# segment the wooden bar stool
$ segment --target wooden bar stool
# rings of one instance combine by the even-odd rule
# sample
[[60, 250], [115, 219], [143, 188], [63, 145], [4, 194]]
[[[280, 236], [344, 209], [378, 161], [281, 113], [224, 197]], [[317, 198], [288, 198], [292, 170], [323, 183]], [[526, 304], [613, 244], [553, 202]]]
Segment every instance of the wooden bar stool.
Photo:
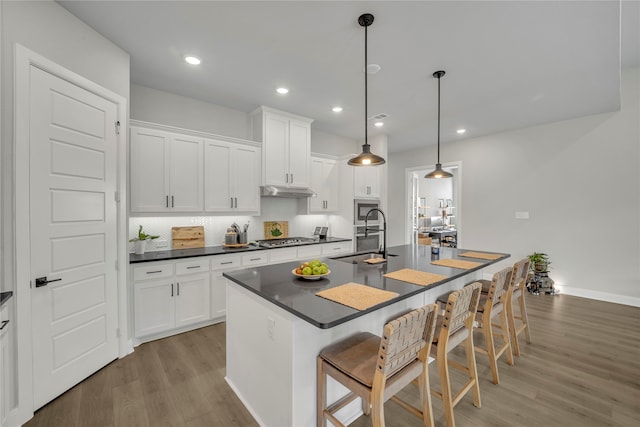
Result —
[[[444, 315], [438, 316], [432, 351], [435, 355], [441, 384], [441, 391], [431, 390], [432, 394], [443, 401], [444, 411], [448, 427], [455, 426], [453, 409], [469, 390], [473, 389], [474, 405], [479, 408], [481, 404], [473, 340], [473, 325], [477, 310], [482, 285], [478, 282], [474, 282], [457, 291], [452, 292], [448, 297]], [[449, 371], [449, 366], [460, 370], [468, 375], [469, 379], [461, 389], [454, 395], [452, 395]], [[467, 367], [448, 358], [448, 353], [458, 345], [464, 343], [467, 362]]]
[[[512, 276], [510, 294], [507, 298], [507, 314], [511, 338], [511, 345], [515, 356], [520, 356], [520, 347], [518, 341], [518, 335], [524, 332], [527, 344], [531, 343], [530, 331], [525, 299], [527, 275], [529, 269], [530, 261], [528, 258], [524, 258], [514, 264]], [[514, 306], [518, 306], [518, 313], [514, 310]]]
[[[422, 419], [426, 427], [433, 427], [433, 420], [428, 373], [428, 358], [435, 328], [437, 309], [435, 303], [415, 310], [386, 324], [382, 338], [367, 332], [362, 332], [323, 349], [317, 359], [317, 427], [324, 427], [326, 419], [338, 427], [345, 427], [333, 414], [358, 397], [362, 399], [363, 412], [367, 414], [371, 413], [373, 427], [384, 427], [384, 403], [391, 398], [405, 408]], [[326, 378], [327, 374], [352, 392], [328, 407], [326, 405]], [[394, 395], [416, 378], [418, 379], [422, 408], [418, 409]]]
[[[475, 346], [475, 350], [483, 354], [487, 354], [494, 384], [499, 384], [497, 361], [502, 354], [506, 353], [507, 362], [510, 366], [514, 364], [510, 341], [508, 313], [506, 307], [508, 303], [508, 299], [511, 295], [512, 277], [512, 267], [508, 267], [494, 274], [487, 294], [481, 293], [480, 300], [476, 316], [476, 328], [481, 329], [484, 334], [485, 340], [485, 348]], [[495, 343], [494, 336], [499, 336], [502, 341], [501, 345], [497, 348]], [[500, 333], [498, 334], [494, 332], [494, 328], [498, 329]], [[493, 322], [497, 317], [498, 323]]]

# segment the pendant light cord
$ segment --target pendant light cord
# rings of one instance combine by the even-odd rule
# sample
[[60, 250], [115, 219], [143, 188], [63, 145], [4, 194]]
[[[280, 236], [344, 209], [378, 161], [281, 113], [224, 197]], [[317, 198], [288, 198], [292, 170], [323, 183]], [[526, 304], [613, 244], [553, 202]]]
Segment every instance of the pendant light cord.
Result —
[[368, 62], [368, 58], [367, 54], [368, 50], [367, 45], [368, 45], [367, 40], [367, 33], [368, 25], [365, 25], [365, 70], [364, 68], [365, 76], [365, 144], [369, 145], [368, 144], [368, 72], [367, 68]]
[[440, 76], [438, 76], [438, 113], [437, 134], [437, 163], [440, 164], [439, 156], [440, 154]]

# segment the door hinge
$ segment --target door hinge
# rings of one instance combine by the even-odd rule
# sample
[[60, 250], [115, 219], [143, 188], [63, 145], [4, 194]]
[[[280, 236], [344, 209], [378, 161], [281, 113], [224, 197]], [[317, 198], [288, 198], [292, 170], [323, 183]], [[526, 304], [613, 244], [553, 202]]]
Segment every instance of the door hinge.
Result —
[[114, 199], [116, 203], [120, 203], [120, 196], [119, 192], [115, 192], [114, 195]]
[[120, 121], [116, 121], [115, 124], [115, 131], [116, 135], [120, 135]]

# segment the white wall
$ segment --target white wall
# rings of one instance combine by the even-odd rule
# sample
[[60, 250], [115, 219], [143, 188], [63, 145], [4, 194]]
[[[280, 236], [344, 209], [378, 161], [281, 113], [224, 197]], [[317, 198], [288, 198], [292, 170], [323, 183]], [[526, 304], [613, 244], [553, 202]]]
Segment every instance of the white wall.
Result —
[[131, 109], [130, 118], [133, 119], [204, 132], [244, 139], [250, 139], [247, 113], [223, 107], [209, 103], [139, 85], [131, 84]]
[[[622, 72], [621, 110], [615, 113], [601, 114], [446, 144], [441, 147], [441, 160], [462, 162], [462, 199], [464, 223], [462, 247], [512, 253], [512, 258], [494, 267], [492, 272], [534, 251], [549, 253], [552, 263], [551, 277], [569, 293], [624, 302], [640, 303], [640, 124], [640, 69], [627, 69]], [[434, 163], [435, 147], [390, 155], [388, 188], [404, 188], [405, 168]], [[391, 241], [396, 244], [402, 243], [404, 220], [402, 192], [390, 192]], [[529, 211], [530, 220], [515, 220], [515, 211]]]

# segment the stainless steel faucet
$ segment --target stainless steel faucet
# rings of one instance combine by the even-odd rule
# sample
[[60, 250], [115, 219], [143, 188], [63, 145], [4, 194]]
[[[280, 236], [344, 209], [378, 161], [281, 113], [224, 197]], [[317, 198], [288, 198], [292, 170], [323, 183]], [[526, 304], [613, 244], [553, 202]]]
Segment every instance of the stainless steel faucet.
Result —
[[386, 216], [382, 210], [378, 208], [371, 208], [367, 213], [365, 217], [365, 237], [367, 237], [369, 231], [380, 231], [379, 227], [370, 229], [368, 227], [368, 218], [371, 213], [375, 211], [379, 212], [382, 216], [383, 220], [383, 241], [382, 250], [378, 253], [382, 254], [384, 259], [387, 259], [387, 250], [386, 246], [387, 236], [387, 227]]

